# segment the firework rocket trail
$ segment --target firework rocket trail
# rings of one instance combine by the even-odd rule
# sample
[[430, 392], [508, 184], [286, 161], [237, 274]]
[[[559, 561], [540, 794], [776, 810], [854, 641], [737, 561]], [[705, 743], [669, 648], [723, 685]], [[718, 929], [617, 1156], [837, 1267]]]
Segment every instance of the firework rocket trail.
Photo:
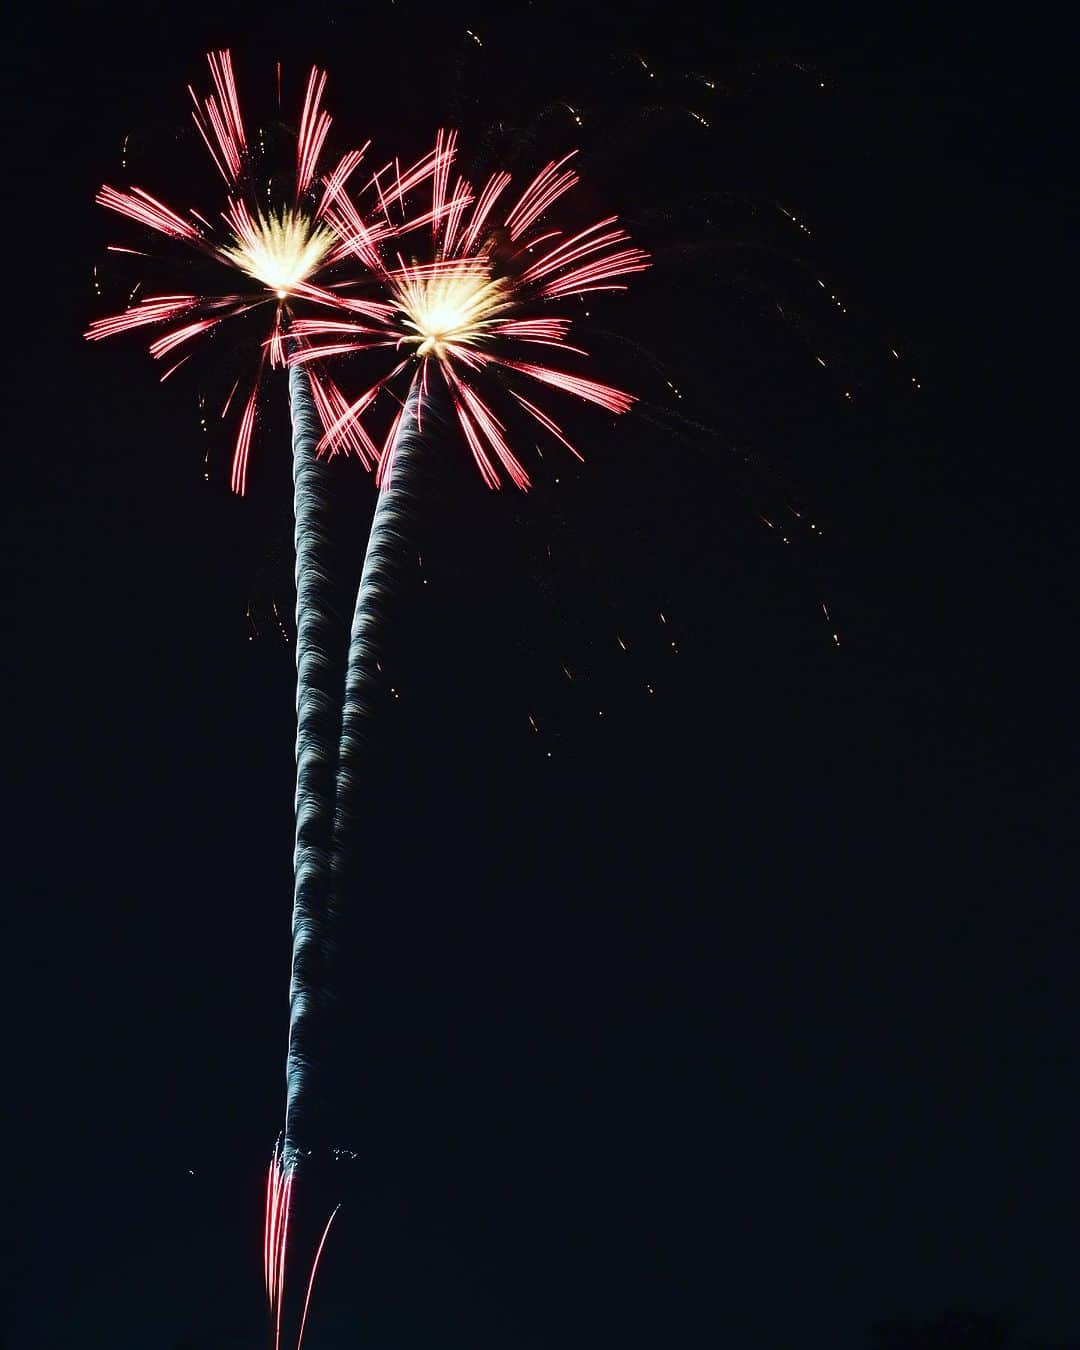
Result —
[[318, 455], [319, 423], [306, 368], [296, 365], [289, 368], [289, 389], [292, 423], [297, 646], [295, 838], [289, 1033], [286, 1072], [287, 1097], [283, 1151], [287, 1168], [291, 1166], [295, 1148], [294, 1132], [308, 1070], [307, 1033], [314, 1002], [313, 977], [318, 969], [330, 875], [331, 826], [335, 785], [338, 685], [336, 666], [332, 658], [336, 625], [328, 601], [331, 580], [324, 567], [329, 543], [325, 520], [333, 489], [331, 469]]
[[332, 901], [340, 904], [344, 883], [347, 844], [356, 814], [355, 796], [358, 785], [358, 770], [368, 738], [379, 677], [383, 619], [393, 589], [400, 576], [406, 554], [406, 527], [419, 493], [414, 478], [423, 449], [419, 422], [420, 402], [420, 375], [416, 375], [388, 440], [388, 462], [384, 470], [367, 543], [351, 628], [338, 754], [332, 844]]

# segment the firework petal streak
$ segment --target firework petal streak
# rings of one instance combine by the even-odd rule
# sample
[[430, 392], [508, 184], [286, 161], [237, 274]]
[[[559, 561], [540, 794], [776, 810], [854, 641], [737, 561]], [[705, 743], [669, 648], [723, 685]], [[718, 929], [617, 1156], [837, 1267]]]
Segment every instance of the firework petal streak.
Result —
[[[510, 432], [488, 401], [484, 385], [499, 385], [513, 397], [508, 406], [520, 423], [536, 424], [577, 455], [562, 427], [514, 386], [531, 381], [619, 414], [630, 410], [633, 396], [576, 372], [527, 360], [538, 346], [578, 358], [588, 355], [567, 341], [572, 319], [550, 312], [553, 304], [594, 292], [625, 289], [625, 277], [649, 267], [648, 254], [632, 245], [614, 215], [570, 233], [542, 219], [579, 182], [576, 170], [566, 167], [572, 155], [546, 165], [508, 208], [510, 175], [498, 172], [478, 193], [461, 177], [448, 192], [449, 155], [455, 146], [455, 135], [439, 132], [434, 155], [431, 254], [425, 259], [389, 258], [355, 227], [356, 210], [343, 187], [328, 186], [325, 222], [348, 239], [380, 285], [361, 323], [302, 318], [296, 325], [306, 344], [294, 357], [299, 363], [381, 348], [398, 364], [353, 404], [343, 400], [336, 416], [324, 417], [323, 449], [358, 449], [370, 459], [370, 436], [356, 432], [357, 421], [399, 373], [415, 383], [420, 366], [417, 423], [422, 423], [432, 369], [438, 372], [466, 443], [486, 484], [497, 488], [505, 477], [524, 490], [530, 478], [510, 445]], [[386, 222], [392, 221], [392, 205], [381, 197]]]

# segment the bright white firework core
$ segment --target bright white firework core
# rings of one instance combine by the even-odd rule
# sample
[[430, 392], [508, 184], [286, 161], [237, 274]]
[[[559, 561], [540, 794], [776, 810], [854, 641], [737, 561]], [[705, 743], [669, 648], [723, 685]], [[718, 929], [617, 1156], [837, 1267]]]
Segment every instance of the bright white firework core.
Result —
[[453, 264], [437, 264], [433, 267], [409, 269], [397, 284], [398, 301], [405, 315], [405, 325], [416, 332], [417, 356], [445, 359], [450, 345], [465, 346], [473, 345], [482, 339], [495, 316], [508, 307], [507, 283], [491, 276], [487, 265], [475, 259]]
[[224, 250], [229, 259], [241, 270], [285, 298], [292, 288], [308, 279], [318, 268], [337, 239], [335, 233], [326, 226], [316, 224], [303, 213], [285, 209], [277, 217], [272, 213], [265, 217], [260, 213], [254, 218], [246, 217], [233, 221], [239, 228], [235, 236], [235, 246]]

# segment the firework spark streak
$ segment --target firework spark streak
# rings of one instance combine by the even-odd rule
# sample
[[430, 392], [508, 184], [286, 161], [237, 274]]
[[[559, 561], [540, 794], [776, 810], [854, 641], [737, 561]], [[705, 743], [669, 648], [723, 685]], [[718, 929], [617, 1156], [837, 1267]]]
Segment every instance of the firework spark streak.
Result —
[[[454, 410], [462, 435], [485, 482], [494, 489], [506, 478], [522, 489], [529, 487], [529, 475], [511, 447], [508, 427], [487, 401], [483, 385], [500, 386], [512, 396], [511, 406], [577, 455], [563, 427], [514, 386], [529, 381], [620, 414], [630, 410], [634, 396], [581, 374], [528, 359], [538, 346], [578, 359], [588, 354], [568, 342], [571, 317], [551, 313], [551, 304], [594, 292], [625, 289], [625, 278], [650, 266], [646, 252], [632, 245], [614, 215], [571, 233], [546, 223], [543, 218], [579, 181], [568, 155], [545, 166], [515, 199], [508, 195], [512, 176], [497, 172], [477, 193], [463, 177], [449, 187], [450, 157], [455, 150], [456, 134], [439, 132], [433, 158], [430, 256], [413, 260], [373, 245], [355, 226], [356, 211], [344, 186], [329, 188], [325, 219], [362, 257], [379, 286], [366, 321], [302, 317], [295, 325], [305, 344], [291, 359], [298, 363], [382, 349], [392, 355], [394, 366], [354, 401], [325, 412], [321, 450], [357, 449], [356, 424], [403, 372], [413, 390], [420, 369], [419, 423], [429, 396], [429, 369], [439, 373], [442, 393]], [[393, 199], [380, 192], [384, 228], [391, 229], [403, 197], [400, 190]], [[391, 427], [380, 465], [380, 478], [388, 469], [386, 450], [394, 443]], [[369, 437], [361, 452], [370, 459]]]
[[306, 368], [293, 364], [288, 373], [293, 432], [294, 513], [297, 645], [295, 838], [292, 972], [290, 983], [290, 1017], [286, 1075], [287, 1096], [284, 1147], [286, 1164], [291, 1166], [296, 1119], [308, 1073], [307, 1033], [312, 1012], [330, 877], [330, 833], [333, 809], [338, 695], [335, 667], [331, 657], [335, 628], [327, 600], [330, 579], [325, 570], [328, 541], [325, 520], [333, 488], [330, 468], [318, 455], [319, 424]]

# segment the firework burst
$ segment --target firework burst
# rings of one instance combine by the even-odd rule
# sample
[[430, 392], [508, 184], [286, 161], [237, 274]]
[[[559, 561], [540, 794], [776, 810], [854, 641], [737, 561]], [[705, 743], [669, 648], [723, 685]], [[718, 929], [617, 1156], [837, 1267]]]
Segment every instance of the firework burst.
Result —
[[[322, 452], [355, 449], [386, 478], [392, 472], [394, 443], [401, 416], [395, 416], [380, 447], [361, 426], [380, 393], [402, 382], [419, 393], [418, 420], [432, 391], [431, 374], [436, 373], [452, 405], [464, 439], [485, 482], [495, 489], [505, 476], [521, 489], [529, 487], [529, 475], [510, 445], [506, 422], [491, 408], [485, 386], [500, 387], [522, 413], [580, 458], [561, 425], [522, 391], [531, 384], [553, 388], [617, 414], [630, 410], [633, 396], [581, 374], [536, 361], [537, 346], [579, 361], [588, 354], [568, 341], [572, 318], [552, 311], [558, 303], [593, 292], [625, 290], [625, 277], [649, 267], [648, 254], [633, 245], [613, 215], [572, 233], [546, 222], [549, 211], [580, 181], [569, 156], [550, 163], [515, 197], [510, 173], [495, 173], [478, 192], [461, 176], [450, 189], [449, 174], [456, 134], [439, 132], [436, 142], [430, 242], [421, 258], [380, 247], [356, 227], [360, 216], [343, 186], [329, 190], [325, 221], [361, 256], [378, 288], [364, 318], [299, 318], [294, 328], [305, 344], [289, 358], [298, 363], [378, 349], [391, 355], [390, 368], [354, 401], [323, 410]], [[385, 237], [394, 232], [402, 195], [380, 191], [380, 224]]]
[[[336, 311], [381, 319], [383, 310], [348, 294], [350, 272], [382, 242], [416, 223], [379, 217], [369, 222], [358, 208], [328, 214], [361, 163], [368, 146], [347, 152], [325, 175], [319, 168], [332, 119], [322, 106], [327, 75], [314, 68], [309, 75], [297, 134], [290, 193], [274, 201], [279, 168], [252, 146], [245, 129], [230, 53], [222, 50], [207, 56], [214, 91], [203, 97], [190, 88], [195, 125], [225, 185], [225, 202], [216, 224], [194, 209], [183, 215], [138, 186], [125, 191], [104, 184], [97, 195], [98, 203], [216, 265], [199, 292], [144, 296], [121, 313], [94, 320], [84, 336], [93, 341], [150, 325], [167, 329], [148, 346], [156, 361], [184, 352], [160, 377], [164, 380], [189, 359], [188, 344], [213, 333], [224, 321], [254, 314], [263, 320], [256, 343], [256, 368], [245, 398], [234, 400], [240, 381], [232, 388], [221, 412], [225, 418], [235, 406], [238, 410], [231, 480], [234, 491], [244, 493], [260, 388], [266, 368], [285, 365], [285, 337], [299, 310]], [[434, 172], [445, 173], [438, 151], [405, 170], [383, 168], [365, 188], [402, 197]], [[350, 432], [341, 414], [347, 403], [332, 381], [310, 372], [317, 409], [332, 420], [343, 443], [350, 444]], [[114, 244], [110, 251], [130, 254], [138, 251]]]

